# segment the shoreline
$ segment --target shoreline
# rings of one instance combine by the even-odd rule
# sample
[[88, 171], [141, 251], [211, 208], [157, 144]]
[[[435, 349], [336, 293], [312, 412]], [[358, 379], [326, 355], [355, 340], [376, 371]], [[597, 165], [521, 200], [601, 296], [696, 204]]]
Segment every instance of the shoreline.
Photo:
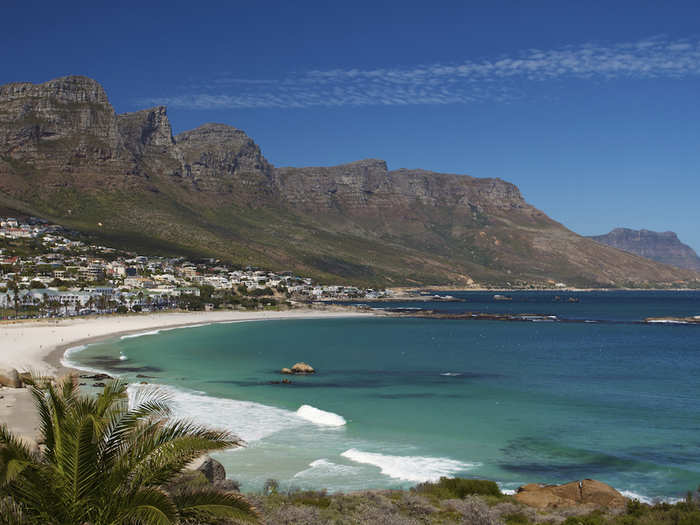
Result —
[[[173, 312], [52, 320], [33, 320], [15, 323], [0, 323], [0, 341], [4, 342], [0, 350], [0, 370], [14, 368], [19, 371], [27, 371], [59, 377], [69, 373], [85, 373], [81, 369], [65, 366], [62, 362], [65, 352], [71, 348], [99, 342], [117, 337], [149, 331], [179, 329], [205, 325], [272, 320], [290, 320], [365, 317], [378, 317], [375, 313], [358, 311], [354, 309], [339, 307], [319, 309], [305, 309], [278, 311]], [[0, 387], [0, 424], [6, 424], [8, 428], [24, 439], [35, 441], [38, 429], [38, 417], [34, 412], [30, 389]]]
[[310, 319], [352, 317], [377, 317], [376, 313], [338, 306], [334, 308], [285, 310], [281, 311], [253, 311], [177, 312], [100, 316], [85, 318], [31, 320], [22, 322], [0, 324], [0, 340], [7, 341], [0, 350], [0, 368], [14, 368], [20, 371], [30, 370], [54, 375], [69, 369], [61, 363], [65, 351], [74, 347], [94, 343], [119, 336], [157, 330], [185, 328], [190, 326], [267, 320]]

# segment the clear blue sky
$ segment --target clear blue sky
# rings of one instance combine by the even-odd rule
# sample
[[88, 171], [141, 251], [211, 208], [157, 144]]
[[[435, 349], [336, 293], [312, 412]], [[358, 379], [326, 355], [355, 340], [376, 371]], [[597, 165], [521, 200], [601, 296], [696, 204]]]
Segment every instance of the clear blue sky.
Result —
[[153, 2], [123, 3], [117, 8], [98, 8], [99, 2], [3, 2], [0, 38], [0, 83], [15, 81], [41, 82], [68, 74], [86, 74], [103, 83], [118, 113], [166, 104], [175, 133], [209, 122], [223, 122], [243, 129], [260, 144], [266, 157], [276, 165], [331, 165], [369, 157], [386, 159], [391, 169], [405, 167], [500, 178], [517, 183], [527, 200], [580, 234], [600, 234], [617, 226], [677, 231], [682, 240], [700, 250], [700, 2], [603, 1], [381, 2], [287, 2], [258, 2]]

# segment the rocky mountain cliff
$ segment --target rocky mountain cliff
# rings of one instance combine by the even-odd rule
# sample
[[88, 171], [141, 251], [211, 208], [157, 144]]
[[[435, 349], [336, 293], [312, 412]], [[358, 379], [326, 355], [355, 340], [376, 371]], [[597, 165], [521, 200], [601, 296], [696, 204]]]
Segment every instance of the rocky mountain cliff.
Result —
[[280, 168], [270, 165], [255, 142], [242, 131], [222, 124], [207, 124], [174, 137], [164, 106], [117, 116], [100, 84], [86, 77], [65, 77], [41, 84], [17, 83], [0, 86], [0, 206], [40, 216], [95, 235], [107, 242], [144, 251], [220, 257], [237, 263], [294, 270], [326, 280], [382, 285], [550, 284], [557, 282], [585, 286], [612, 286], [675, 283], [697, 279], [698, 275], [613, 249], [575, 234], [527, 203], [515, 186], [505, 181], [418, 170], [388, 170], [385, 161], [370, 159], [334, 167]]
[[607, 234], [598, 236], [591, 236], [590, 238], [600, 243], [656, 261], [666, 264], [695, 271], [700, 271], [700, 258], [694, 250], [680, 241], [676, 233], [670, 231], [664, 232], [657, 232], [644, 229], [638, 230], [623, 228], [616, 228]]

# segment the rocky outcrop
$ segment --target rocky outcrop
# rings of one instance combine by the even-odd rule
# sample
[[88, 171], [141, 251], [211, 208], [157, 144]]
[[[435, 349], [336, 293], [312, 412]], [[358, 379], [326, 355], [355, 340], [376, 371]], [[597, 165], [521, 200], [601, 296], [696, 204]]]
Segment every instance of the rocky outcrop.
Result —
[[676, 233], [671, 231], [657, 232], [643, 229], [637, 230], [622, 228], [616, 228], [606, 235], [592, 236], [590, 238], [600, 243], [656, 261], [678, 267], [696, 271], [700, 271], [700, 258], [693, 249], [680, 241]]
[[281, 371], [282, 374], [302, 374], [300, 375], [309, 374], [313, 374], [316, 372], [314, 368], [307, 364], [303, 362], [298, 362], [290, 368], [285, 367]]
[[210, 123], [180, 134], [175, 137], [178, 151], [182, 159], [185, 175], [192, 178], [199, 188], [206, 191], [233, 193], [235, 188], [237, 194], [241, 192], [247, 195], [272, 196], [273, 189], [270, 178], [271, 166], [263, 156], [257, 144], [241, 130], [222, 124]]
[[13, 388], [20, 388], [23, 386], [22, 381], [18, 372], [16, 369], [10, 368], [12, 369], [0, 369], [0, 386], [5, 386]]
[[226, 472], [224, 466], [220, 462], [208, 456], [206, 458], [196, 470], [202, 473], [209, 482], [214, 483], [225, 480], [226, 478]]
[[276, 185], [290, 204], [307, 209], [342, 209], [350, 211], [354, 210], [408, 208], [418, 205], [433, 207], [463, 208], [467, 213], [475, 213], [494, 208], [507, 210], [512, 209], [530, 208], [523, 199], [516, 186], [498, 179], [479, 179], [463, 175], [442, 174], [423, 170], [402, 170], [388, 171], [386, 161], [375, 159], [367, 159], [347, 164], [331, 167], [277, 168], [274, 173]]
[[530, 484], [520, 487], [515, 496], [518, 501], [524, 504], [541, 509], [564, 508], [579, 505], [588, 505], [598, 508], [617, 508], [624, 507], [628, 501], [623, 495], [607, 484], [591, 479], [585, 479], [581, 481], [575, 481], [561, 485], [548, 485]]

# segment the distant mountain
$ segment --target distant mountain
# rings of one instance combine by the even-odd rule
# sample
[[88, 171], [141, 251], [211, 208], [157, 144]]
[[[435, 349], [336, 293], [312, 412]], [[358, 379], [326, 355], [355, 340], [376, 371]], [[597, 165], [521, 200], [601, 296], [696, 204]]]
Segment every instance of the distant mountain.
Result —
[[652, 260], [682, 268], [700, 271], [700, 258], [693, 249], [679, 240], [676, 233], [671, 231], [657, 232], [643, 229], [637, 230], [622, 228], [616, 228], [607, 234], [598, 236], [589, 236], [593, 240], [615, 248], [639, 255]]
[[164, 106], [117, 116], [100, 84], [90, 78], [73, 76], [56, 79], [43, 84], [15, 83], [0, 86], [0, 206], [39, 216], [94, 235], [112, 245], [144, 251], [217, 257], [239, 264], [292, 270], [327, 281], [388, 286], [551, 284], [559, 282], [581, 286], [627, 286], [694, 281], [699, 275], [616, 250], [575, 234], [524, 201], [517, 187], [502, 180], [404, 169], [389, 171], [384, 161], [369, 159], [332, 167], [278, 168], [267, 161], [256, 143], [241, 130], [221, 124], [207, 124], [173, 137]]

